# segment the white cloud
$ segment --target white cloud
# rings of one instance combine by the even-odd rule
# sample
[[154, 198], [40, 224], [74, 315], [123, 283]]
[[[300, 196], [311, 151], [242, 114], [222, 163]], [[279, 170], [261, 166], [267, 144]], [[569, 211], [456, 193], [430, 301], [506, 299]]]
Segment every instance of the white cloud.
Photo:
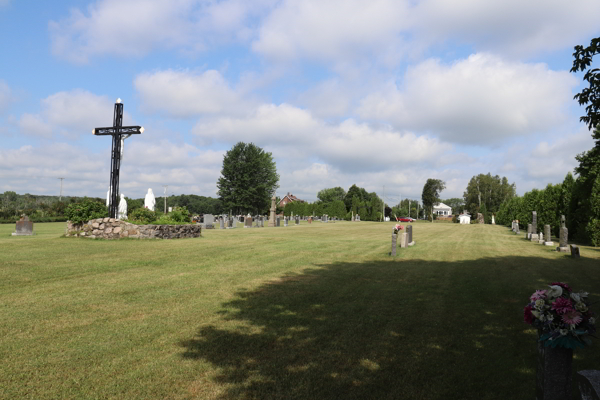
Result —
[[21, 132], [25, 135], [46, 138], [50, 138], [52, 135], [52, 127], [48, 124], [42, 120], [42, 119], [39, 115], [35, 115], [24, 113], [21, 117], [18, 123]]
[[450, 2], [443, 0], [422, 0], [413, 9], [412, 16], [416, 22], [414, 32], [419, 40], [436, 42], [455, 41], [475, 45], [477, 49], [498, 52], [507, 55], [529, 56], [536, 53], [555, 50], [580, 44], [584, 44], [597, 33], [597, 22], [600, 17], [600, 8], [596, 0], [583, 0], [575, 2], [567, 2], [560, 0], [549, 0], [544, 2], [512, 0], [483, 1], [477, 0], [457, 0]]
[[345, 115], [349, 110], [353, 97], [351, 91], [351, 85], [342, 83], [337, 79], [331, 79], [319, 83], [298, 96], [298, 100], [299, 104], [308, 107], [313, 115], [323, 118], [332, 117], [337, 117]]
[[200, 73], [185, 71], [166, 70], [153, 73], [143, 73], [135, 77], [134, 85], [140, 96], [142, 110], [148, 113], [161, 113], [171, 116], [181, 118], [196, 116], [203, 114], [239, 114], [244, 112], [248, 106], [242, 95], [231, 88], [228, 83], [218, 71], [210, 70]]
[[169, 49], [178, 50], [185, 54], [194, 54], [205, 49], [209, 46], [238, 41], [247, 41], [252, 35], [252, 29], [247, 26], [247, 19], [266, 11], [274, 0], [262, 0], [252, 3], [239, 0], [212, 1], [198, 0], [172, 0], [167, 2], [160, 0], [100, 0], [88, 6], [87, 10], [71, 9], [69, 17], [58, 21], [49, 22], [53, 53], [72, 62], [81, 64], [88, 63], [92, 57], [108, 54], [124, 57], [141, 57], [154, 50]]
[[359, 58], [368, 55], [387, 54], [389, 50], [396, 51], [402, 42], [399, 34], [408, 24], [408, 3], [391, 0], [378, 0], [367, 2], [356, 0], [335, 0], [331, 1], [305, 0], [301, 1], [285, 0], [276, 7], [265, 20], [259, 31], [259, 38], [252, 43], [253, 49], [271, 59], [288, 61], [299, 58], [305, 58], [330, 61], [338, 63]]
[[426, 162], [436, 162], [442, 153], [452, 149], [450, 145], [445, 145], [438, 140], [423, 136], [417, 136], [413, 133], [396, 131], [390, 128], [375, 129], [368, 125], [349, 119], [339, 124], [327, 124], [317, 119], [308, 111], [286, 104], [278, 105], [268, 104], [260, 106], [252, 116], [245, 118], [219, 118], [211, 121], [198, 123], [191, 131], [205, 142], [217, 141], [223, 143], [234, 143], [238, 141], [252, 142], [262, 147], [266, 147], [273, 150], [273, 154], [287, 159], [300, 157], [305, 159], [307, 154], [313, 154], [336, 168], [354, 171], [361, 169], [372, 170], [380, 170], [389, 165], [403, 165]]
[[[34, 114], [24, 113], [17, 124], [23, 134], [48, 138], [56, 132], [72, 137], [92, 134], [92, 129], [96, 127], [112, 126], [114, 100], [110, 100], [107, 96], [99, 96], [85, 90], [75, 89], [75, 90], [59, 92], [41, 100], [41, 114]], [[130, 114], [124, 111], [124, 125], [131, 124]]]
[[476, 54], [447, 66], [438, 60], [430, 59], [408, 69], [401, 84], [390, 83], [386, 90], [371, 94], [362, 100], [358, 112], [364, 119], [391, 122], [394, 126], [437, 133], [443, 139], [458, 143], [483, 144], [497, 143], [508, 138], [547, 130], [564, 121], [566, 106], [573, 100], [571, 91], [578, 81], [567, 72], [554, 72], [543, 64], [528, 64], [520, 62], [509, 62], [489, 54]]

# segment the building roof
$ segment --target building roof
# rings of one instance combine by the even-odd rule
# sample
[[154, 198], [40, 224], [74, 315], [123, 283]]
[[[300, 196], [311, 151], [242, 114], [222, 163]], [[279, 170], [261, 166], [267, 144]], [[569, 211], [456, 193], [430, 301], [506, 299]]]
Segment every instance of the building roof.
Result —
[[440, 202], [441, 203], [438, 203], [434, 204], [434, 209], [451, 209], [451, 207], [445, 204]]

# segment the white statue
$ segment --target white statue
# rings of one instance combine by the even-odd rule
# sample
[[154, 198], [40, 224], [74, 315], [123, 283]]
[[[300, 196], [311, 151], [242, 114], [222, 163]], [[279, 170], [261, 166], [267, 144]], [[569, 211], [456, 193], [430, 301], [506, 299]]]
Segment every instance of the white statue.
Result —
[[156, 202], [155, 197], [151, 188], [150, 189], [149, 187], [148, 192], [145, 196], [144, 206], [150, 210], [153, 211], [155, 210], [155, 206]]
[[121, 161], [123, 159], [124, 149], [125, 139], [126, 139], [133, 135], [132, 134], [128, 134], [126, 135], [122, 135], [121, 138], [121, 142], [120, 157]]
[[118, 219], [122, 220], [127, 219], [127, 202], [126, 202], [124, 194], [121, 194], [120, 201], [118, 208]]

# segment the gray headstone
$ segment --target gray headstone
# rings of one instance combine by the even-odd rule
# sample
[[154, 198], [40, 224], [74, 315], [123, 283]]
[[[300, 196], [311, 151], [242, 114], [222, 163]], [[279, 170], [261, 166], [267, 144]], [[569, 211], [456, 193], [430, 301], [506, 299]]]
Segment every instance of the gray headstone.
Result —
[[570, 247], [571, 253], [571, 257], [574, 258], [580, 258], [580, 250], [578, 246], [573, 244], [571, 244]]
[[244, 228], [251, 228], [252, 226], [252, 217], [248, 216], [246, 216], [244, 220]]
[[288, 217], [284, 217], [284, 227], [287, 227], [288, 225]]
[[23, 215], [20, 220], [16, 222], [16, 225], [15, 232], [11, 234], [14, 236], [26, 236], [33, 235], [33, 222], [29, 220], [29, 218], [25, 215]]
[[214, 215], [210, 214], [204, 214], [203, 218], [203, 222], [202, 226], [206, 229], [214, 229]]
[[560, 218], [561, 224], [561, 228], [564, 227], [566, 227], [566, 220], [564, 215], [561, 215], [561, 220]]
[[554, 348], [550, 347], [545, 347], [543, 342], [538, 342], [538, 362], [536, 376], [536, 400], [562, 400], [571, 399], [571, 386], [572, 380], [571, 375], [573, 350], [559, 347]]
[[549, 225], [544, 225], [544, 236], [545, 240], [544, 244], [548, 246], [552, 246], [554, 243], [552, 242], [551, 231], [551, 226]]
[[295, 219], [295, 225], [299, 225], [300, 220], [298, 216], [296, 216]]
[[406, 228], [406, 232], [408, 235], [408, 242], [411, 243], [412, 243], [412, 230], [413, 226], [411, 225], [407, 225]]
[[225, 227], [225, 222], [223, 217], [220, 217], [219, 219], [220, 225], [220, 229], [224, 229]]
[[396, 256], [397, 240], [397, 234], [392, 234], [392, 246], [390, 255], [392, 256]]
[[532, 211], [532, 233], [536, 233], [537, 231], [537, 213], [536, 211]]
[[264, 227], [264, 216], [261, 216], [260, 219], [260, 227]]
[[578, 399], [583, 400], [600, 400], [600, 371], [596, 370], [584, 370], [582, 371], [578, 371], [576, 375], [576, 379], [579, 391], [579, 395]]
[[520, 233], [519, 225], [517, 222], [516, 226], [516, 230], [515, 233], [518, 234]]
[[276, 227], [280, 227], [280, 218], [278, 215], [276, 218]]
[[407, 248], [409, 244], [408, 239], [408, 235], [405, 231], [404, 233], [399, 233], [400, 239], [400, 247], [403, 248]]
[[564, 227], [561, 227], [559, 233], [559, 246], [562, 247], [568, 247], [568, 228]]

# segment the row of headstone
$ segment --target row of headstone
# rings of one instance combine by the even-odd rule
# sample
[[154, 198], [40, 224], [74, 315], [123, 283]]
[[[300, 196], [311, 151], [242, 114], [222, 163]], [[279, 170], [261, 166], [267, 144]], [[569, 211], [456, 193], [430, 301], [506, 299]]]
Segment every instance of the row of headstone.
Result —
[[[549, 246], [554, 246], [554, 242], [552, 241], [551, 230], [551, 225], [544, 225], [544, 229], [538, 233], [537, 226], [537, 215], [536, 211], [532, 211], [532, 223], [528, 224], [528, 228], [525, 236], [528, 240]], [[559, 245], [555, 250], [559, 252], [571, 252], [572, 257], [579, 258], [580, 254], [578, 246], [574, 245], [568, 245], [568, 229], [565, 223], [565, 216], [561, 214], [561, 225], [559, 231]], [[518, 232], [518, 220], [515, 227], [515, 223], [513, 220], [513, 231]]]

